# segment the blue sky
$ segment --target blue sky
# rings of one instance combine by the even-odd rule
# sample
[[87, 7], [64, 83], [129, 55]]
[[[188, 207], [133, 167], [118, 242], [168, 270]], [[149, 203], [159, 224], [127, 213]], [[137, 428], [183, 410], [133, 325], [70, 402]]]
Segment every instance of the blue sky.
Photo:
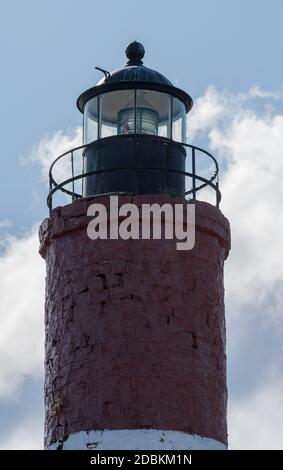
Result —
[[[6, 294], [16, 278], [21, 280], [20, 267], [16, 274], [11, 254], [15, 249], [24, 264], [30, 262], [30, 279], [41, 279], [43, 268], [36, 256], [36, 238], [31, 229], [48, 214], [45, 202], [47, 190], [46, 180], [41, 176], [45, 169], [37, 146], [45, 138], [46, 148], [66, 135], [66, 140], [83, 121], [75, 105], [76, 97], [100, 78], [101, 74], [93, 68], [97, 65], [111, 71], [125, 64], [124, 49], [131, 40], [143, 42], [146, 51], [144, 63], [166, 75], [171, 81], [191, 94], [195, 102], [191, 133], [192, 142], [197, 144], [205, 140], [228, 171], [223, 176], [223, 211], [231, 220], [234, 231], [234, 256], [227, 266], [227, 308], [230, 397], [233, 402], [231, 419], [233, 446], [242, 446], [281, 445], [277, 437], [280, 427], [272, 408], [264, 418], [259, 411], [264, 403], [279, 399], [282, 375], [282, 318], [279, 307], [282, 289], [282, 273], [275, 254], [280, 258], [280, 244], [270, 212], [278, 208], [280, 181], [275, 179], [282, 173], [280, 161], [282, 104], [282, 32], [283, 2], [279, 0], [208, 0], [145, 1], [36, 0], [2, 2], [0, 11], [1, 103], [1, 142], [0, 229], [5, 247], [1, 260], [5, 279], [2, 288]], [[31, 365], [28, 358], [23, 361], [22, 372], [14, 369], [19, 378], [2, 395], [0, 378], [0, 437], [9, 446], [39, 445], [36, 437], [40, 431], [42, 416], [42, 383], [40, 345], [36, 344], [39, 360]], [[17, 280], [19, 302], [9, 299], [1, 304], [0, 315], [7, 315], [7, 306], [18, 312], [25, 300], [26, 309], [40, 308], [41, 298], [33, 299], [43, 287], [31, 282], [24, 286]], [[265, 419], [270, 442], [261, 430], [258, 439], [249, 437], [257, 423]], [[258, 237], [264, 226], [260, 214], [271, 223], [270, 236]], [[30, 336], [35, 335], [42, 319], [39, 312], [35, 324], [30, 316]], [[258, 175], [262, 176], [264, 165], [270, 165], [264, 187], [258, 183]], [[275, 240], [273, 249], [264, 249], [271, 240]], [[247, 423], [247, 429], [240, 437], [239, 429]], [[4, 358], [9, 357], [5, 344], [0, 351], [4, 351]], [[20, 289], [31, 290], [29, 299]], [[20, 319], [15, 332], [21, 334]], [[54, 142], [54, 136], [59, 130], [62, 134]], [[264, 385], [269, 379], [273, 390]], [[27, 246], [34, 246], [34, 251], [28, 251]], [[27, 356], [31, 353], [23, 343]], [[30, 397], [34, 406], [27, 405]], [[261, 151], [261, 160], [255, 161]], [[261, 199], [263, 190], [267, 199]], [[247, 255], [252, 256], [247, 265]], [[251, 217], [255, 225], [250, 226]]]
[[[38, 181], [36, 168], [19, 166], [19, 157], [28, 155], [33, 145], [47, 133], [80, 125], [81, 117], [75, 106], [75, 100], [82, 91], [95, 83], [100, 74], [94, 68], [96, 64], [111, 70], [125, 64], [124, 49], [126, 44], [133, 39], [142, 40], [146, 49], [145, 63], [158, 69], [189, 92], [194, 97], [200, 96], [209, 84], [234, 92], [244, 91], [253, 83], [268, 89], [281, 87], [282, 67], [282, 25], [283, 3], [279, 0], [240, 0], [236, 1], [212, 0], [142, 1], [109, 1], [105, 3], [92, 0], [73, 1], [35, 0], [19, 1], [12, 0], [1, 4], [0, 26], [1, 48], [1, 103], [2, 143], [1, 162], [6, 175], [0, 186], [2, 202], [9, 193], [9, 207], [1, 205], [0, 217], [9, 217], [15, 226], [22, 226], [44, 216], [44, 207], [41, 203], [43, 193]], [[38, 203], [34, 200], [34, 191], [40, 195]]]

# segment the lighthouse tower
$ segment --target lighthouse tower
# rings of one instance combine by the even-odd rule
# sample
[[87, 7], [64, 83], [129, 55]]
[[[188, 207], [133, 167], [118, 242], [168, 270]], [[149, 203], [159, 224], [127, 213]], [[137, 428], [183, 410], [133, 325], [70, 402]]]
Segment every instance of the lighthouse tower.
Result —
[[[50, 168], [49, 215], [40, 226], [40, 253], [46, 261], [45, 343], [45, 449], [227, 449], [226, 405], [227, 401], [223, 267], [230, 249], [230, 230], [228, 221], [219, 210], [221, 196], [218, 185], [218, 163], [210, 153], [186, 142], [187, 114], [192, 106], [192, 98], [161, 74], [143, 65], [144, 49], [140, 43], [132, 42], [126, 49], [127, 65], [111, 73], [102, 69], [104, 76], [95, 86], [82, 93], [76, 103], [84, 118], [84, 144], [56, 158]], [[181, 206], [184, 213], [194, 205], [195, 217], [195, 244], [188, 250], [176, 249], [176, 239], [108, 236], [94, 239], [89, 237], [90, 207], [95, 203], [110, 213], [113, 195], [119, 208], [126, 203], [141, 208], [146, 204]], [[120, 214], [118, 222], [126, 219]], [[209, 203], [203, 200], [213, 196]]]

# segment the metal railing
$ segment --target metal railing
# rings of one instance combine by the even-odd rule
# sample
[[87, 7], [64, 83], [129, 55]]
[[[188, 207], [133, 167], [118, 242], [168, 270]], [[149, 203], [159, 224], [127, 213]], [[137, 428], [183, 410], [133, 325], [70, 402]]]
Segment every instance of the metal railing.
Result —
[[[215, 191], [216, 205], [218, 207], [221, 200], [221, 194], [219, 188], [219, 169], [217, 161], [209, 152], [193, 145], [182, 143], [186, 150], [187, 156], [186, 160], [190, 162], [191, 171], [184, 171], [173, 169], [154, 167], [143, 167], [141, 168], [136, 166], [98, 170], [89, 172], [84, 172], [84, 157], [83, 152], [90, 144], [79, 146], [64, 153], [56, 158], [50, 166], [49, 175], [49, 193], [47, 199], [47, 204], [50, 211], [53, 209], [53, 198], [55, 193], [60, 192], [65, 194], [70, 197], [72, 201], [83, 197], [83, 181], [87, 177], [104, 173], [125, 170], [133, 170], [137, 172], [147, 170], [155, 170], [175, 173], [184, 176], [186, 181], [190, 182], [190, 188], [185, 189], [185, 195], [197, 200], [197, 193], [206, 188], [211, 188]], [[54, 173], [58, 167], [59, 162], [63, 162], [65, 170], [64, 174], [70, 171], [70, 177], [59, 182], [55, 180]], [[197, 173], [196, 167], [200, 156], [205, 157], [210, 165], [205, 164], [201, 171], [205, 171], [209, 170], [210, 174], [207, 178]], [[79, 165], [81, 169], [77, 175], [75, 168], [74, 159], [76, 152], [80, 152], [80, 160]], [[81, 179], [81, 186], [79, 192], [75, 186]], [[66, 164], [69, 159], [69, 170]], [[202, 184], [196, 185], [200, 182]]]

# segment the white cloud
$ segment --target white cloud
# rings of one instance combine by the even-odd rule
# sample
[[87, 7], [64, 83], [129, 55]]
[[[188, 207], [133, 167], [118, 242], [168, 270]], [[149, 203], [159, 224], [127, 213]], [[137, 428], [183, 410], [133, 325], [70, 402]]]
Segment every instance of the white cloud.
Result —
[[254, 105], [261, 105], [267, 111], [272, 112], [271, 101], [283, 101], [283, 90], [268, 91], [264, 90], [257, 86], [252, 86], [245, 94], [244, 92], [236, 94], [230, 93], [228, 90], [219, 92], [214, 86], [209, 86], [203, 95], [195, 100], [194, 107], [189, 115], [188, 128], [188, 140], [194, 139], [199, 132], [209, 132], [217, 129], [219, 125], [229, 127], [235, 118], [239, 119], [242, 115], [246, 116], [254, 114]]
[[[20, 238], [16, 238], [6, 234], [1, 240], [1, 246], [5, 247], [0, 257], [0, 319], [1, 323], [0, 336], [0, 355], [1, 359], [0, 378], [0, 400], [19, 397], [21, 387], [26, 377], [36, 377], [43, 374], [44, 322], [44, 289], [45, 265], [38, 252], [39, 245], [37, 232], [39, 227], [34, 227], [31, 232]], [[81, 129], [77, 128], [66, 133], [59, 131], [49, 137], [44, 137], [33, 149], [30, 156], [22, 161], [26, 164], [31, 162], [40, 164], [42, 177], [47, 180], [49, 167], [54, 158], [68, 150], [81, 145]], [[59, 164], [56, 178], [66, 176], [66, 166]], [[10, 225], [8, 219], [0, 222], [0, 228], [7, 229]], [[67, 167], [67, 173], [71, 169]]]
[[34, 228], [31, 232], [21, 239], [11, 237], [7, 240], [5, 250], [0, 259], [0, 321], [1, 325], [0, 334], [0, 355], [1, 359], [0, 378], [0, 399], [11, 399], [19, 390], [26, 376], [41, 376], [43, 368], [43, 350], [44, 340], [43, 336], [44, 280], [45, 269], [44, 264], [38, 253], [38, 245], [37, 228]]
[[[246, 327], [244, 316], [249, 314], [252, 318], [249, 334], [251, 339], [247, 354], [256, 356], [252, 339], [256, 330], [260, 327], [266, 330], [264, 341], [272, 343], [279, 331], [283, 332], [282, 312], [283, 292], [282, 236], [283, 228], [282, 206], [283, 194], [283, 170], [282, 159], [283, 137], [283, 115], [275, 112], [270, 106], [270, 99], [282, 100], [282, 92], [265, 92], [254, 86], [247, 93], [235, 94], [219, 92], [211, 86], [196, 102], [196, 109], [191, 118], [191, 128], [195, 137], [205, 129], [207, 136], [209, 148], [220, 162], [223, 168], [220, 181], [222, 196], [221, 210], [230, 221], [232, 232], [232, 250], [225, 269], [226, 315], [229, 321], [228, 337], [234, 346], [230, 349], [234, 357], [228, 357], [228, 361], [233, 363], [235, 372], [246, 366], [238, 362], [243, 359], [240, 353], [244, 334], [240, 330]], [[256, 389], [249, 395], [250, 386], [240, 399], [231, 398], [229, 404], [230, 448], [283, 448], [283, 424], [278, 415], [278, 409], [282, 409], [282, 390], [283, 380], [281, 351], [277, 350], [273, 358], [265, 357], [259, 367], [256, 381]], [[259, 101], [265, 100], [266, 105], [259, 107]], [[272, 364], [281, 364], [276, 369]]]
[[[278, 297], [278, 304], [273, 313], [278, 316], [282, 314], [280, 304], [282, 299], [283, 265], [281, 259], [283, 222], [282, 213], [283, 187], [282, 183], [283, 177], [282, 152], [283, 144], [283, 115], [271, 114], [270, 110], [256, 111], [250, 106], [251, 100], [257, 97], [253, 88], [246, 94], [234, 95], [220, 93], [210, 87], [200, 101], [201, 115], [206, 115], [205, 108], [210, 112], [211, 108], [220, 110], [214, 120], [208, 120], [207, 129], [210, 148], [226, 169], [221, 175], [220, 186], [223, 198], [221, 208], [231, 222], [233, 247], [227, 266], [227, 295], [236, 297], [237, 303], [254, 302], [258, 305], [263, 301], [266, 293], [276, 284], [278, 288], [274, 292], [274, 298]], [[199, 116], [192, 123], [197, 132], [203, 128]]]
[[283, 116], [261, 117], [254, 115], [249, 115], [234, 120], [229, 129], [211, 132], [211, 142], [214, 149], [222, 152], [231, 162], [222, 182], [223, 200], [223, 210], [232, 221], [235, 256], [231, 256], [231, 261], [227, 267], [231, 277], [230, 290], [233, 295], [237, 295], [241, 288], [241, 300], [244, 301], [253, 296], [255, 300], [275, 284], [283, 280], [283, 266], [281, 259], [283, 222], [282, 213], [283, 187], [282, 183], [283, 175], [282, 155], [283, 141]]
[[[65, 132], [61, 130], [50, 136], [46, 136], [37, 144], [33, 148], [30, 156], [21, 160], [25, 164], [32, 162], [40, 164], [42, 178], [46, 181], [48, 181], [48, 174], [51, 163], [60, 155], [70, 150], [82, 145], [82, 131], [80, 127]], [[60, 182], [63, 177], [66, 179], [71, 177], [71, 170], [70, 159], [64, 158], [59, 161], [54, 169], [54, 176], [56, 181]], [[81, 160], [79, 151], [74, 156], [74, 163], [79, 170]]]
[[255, 85], [251, 87], [249, 91], [249, 96], [253, 98], [266, 98], [279, 99], [283, 99], [283, 94], [282, 90], [272, 91], [270, 91], [262, 90], [259, 86]]
[[188, 141], [194, 138], [198, 131], [206, 131], [212, 126], [214, 126], [218, 119], [223, 116], [226, 112], [226, 100], [225, 95], [218, 93], [214, 87], [210, 86], [206, 91], [204, 95], [196, 100], [193, 108], [188, 118]]

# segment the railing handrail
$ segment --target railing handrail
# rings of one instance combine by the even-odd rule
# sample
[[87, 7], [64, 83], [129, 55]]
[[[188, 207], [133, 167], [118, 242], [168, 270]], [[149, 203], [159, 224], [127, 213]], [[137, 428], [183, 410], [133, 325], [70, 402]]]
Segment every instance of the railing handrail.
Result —
[[[206, 150], [194, 145], [186, 143], [172, 141], [173, 143], [177, 143], [192, 150], [192, 172], [173, 169], [153, 167], [141, 168], [136, 166], [128, 167], [105, 169], [74, 175], [73, 156], [74, 152], [88, 147], [91, 143], [78, 146], [65, 152], [57, 157], [52, 163], [49, 170], [49, 193], [47, 199], [47, 204], [50, 210], [52, 209], [52, 197], [58, 190], [72, 197], [72, 200], [82, 198], [83, 194], [76, 193], [74, 190], [74, 182], [81, 179], [98, 174], [120, 170], [133, 170], [137, 171], [144, 170], [151, 170], [168, 171], [185, 175], [183, 176], [192, 178], [193, 183], [193, 187], [191, 190], [185, 191], [185, 195], [193, 194], [193, 198], [196, 199], [196, 193], [207, 186], [213, 188], [216, 193], [216, 204], [218, 208], [221, 198], [221, 194], [218, 185], [218, 181], [214, 184], [214, 179], [218, 178], [219, 172], [218, 162], [212, 154]], [[195, 167], [196, 151], [206, 155], [212, 160], [215, 166], [215, 170], [212, 176], [208, 179], [196, 174]], [[70, 155], [72, 167], [72, 177], [59, 183], [57, 183], [53, 176], [52, 171], [56, 163], [61, 159], [68, 155]], [[71, 183], [73, 184], [72, 191], [63, 187]], [[195, 180], [201, 181], [203, 183], [198, 186], [195, 185]], [[169, 141], [164, 143], [171, 143]]]

